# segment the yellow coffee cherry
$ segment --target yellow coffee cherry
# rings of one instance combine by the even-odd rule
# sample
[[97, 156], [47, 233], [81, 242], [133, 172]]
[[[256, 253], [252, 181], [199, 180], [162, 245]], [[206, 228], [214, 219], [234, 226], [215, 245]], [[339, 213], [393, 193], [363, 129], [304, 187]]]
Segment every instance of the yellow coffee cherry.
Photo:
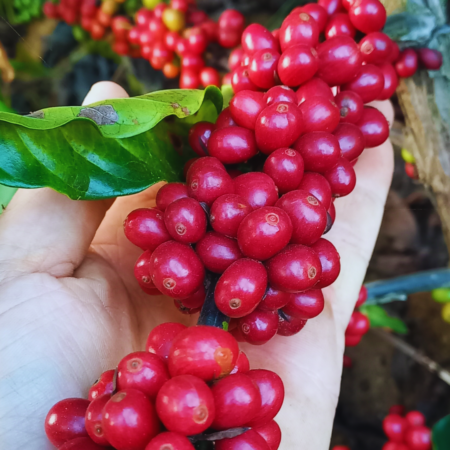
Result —
[[143, 0], [143, 6], [148, 9], [153, 10], [157, 5], [161, 3], [162, 0]]
[[401, 154], [401, 155], [404, 161], [409, 163], [414, 164], [416, 161], [414, 157], [407, 149], [403, 148], [402, 147]]
[[446, 303], [442, 309], [442, 318], [448, 323], [450, 323], [450, 303]]
[[185, 25], [185, 18], [184, 13], [178, 10], [168, 8], [163, 11], [162, 20], [163, 22], [170, 31], [179, 31], [183, 29]]

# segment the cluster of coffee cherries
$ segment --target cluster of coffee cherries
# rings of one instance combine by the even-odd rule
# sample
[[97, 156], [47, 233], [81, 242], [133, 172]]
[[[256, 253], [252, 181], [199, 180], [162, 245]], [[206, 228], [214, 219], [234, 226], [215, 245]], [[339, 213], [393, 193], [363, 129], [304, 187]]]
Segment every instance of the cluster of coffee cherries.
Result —
[[238, 343], [231, 334], [219, 328], [207, 326], [196, 326], [188, 328], [178, 323], [164, 323], [153, 329], [147, 338], [146, 351], [131, 352], [119, 362], [117, 369], [105, 371], [89, 390], [88, 399], [71, 398], [60, 401], [50, 409], [45, 422], [45, 431], [50, 442], [61, 450], [99, 450], [106, 449], [127, 450], [194, 450], [193, 441], [214, 440], [216, 450], [236, 450], [246, 448], [257, 450], [277, 450], [281, 440], [281, 431], [274, 418], [280, 409], [284, 399], [284, 386], [279, 376], [273, 372], [261, 369], [251, 370], [246, 355], [239, 351]]
[[404, 160], [405, 164], [404, 169], [405, 167], [405, 172], [407, 176], [414, 180], [418, 180], [418, 176], [416, 162], [415, 158], [407, 149], [403, 148], [402, 147], [401, 154], [403, 160]]
[[382, 450], [432, 450], [431, 430], [425, 426], [425, 417], [418, 411], [410, 411], [405, 416], [405, 408], [401, 405], [395, 405], [389, 409], [389, 413], [385, 418], [383, 422], [383, 429], [389, 440], [384, 446]]

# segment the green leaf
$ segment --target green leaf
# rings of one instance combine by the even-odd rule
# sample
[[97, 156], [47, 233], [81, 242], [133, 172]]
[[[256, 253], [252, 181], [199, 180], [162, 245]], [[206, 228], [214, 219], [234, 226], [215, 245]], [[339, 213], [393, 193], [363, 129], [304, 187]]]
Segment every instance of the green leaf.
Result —
[[228, 107], [231, 100], [234, 94], [234, 93], [233, 89], [231, 85], [222, 85], [221, 89], [223, 97], [223, 104], [224, 108]]
[[371, 327], [377, 327], [388, 328], [400, 334], [408, 334], [408, 329], [405, 323], [401, 320], [397, 318], [389, 316], [383, 308], [377, 305], [364, 305], [360, 307], [360, 312], [366, 315], [370, 322]]
[[0, 185], [0, 214], [1, 214], [8, 204], [17, 190], [16, 188], [12, 188], [5, 186]]
[[435, 424], [432, 430], [432, 434], [433, 450], [447, 450], [450, 446], [450, 415], [445, 416], [445, 417]]
[[134, 98], [109, 100], [82, 107], [69, 107], [45, 109], [26, 117], [0, 111], [0, 183], [12, 187], [35, 188], [47, 186], [65, 194], [74, 199], [98, 199], [132, 194], [143, 190], [159, 181], [178, 181], [186, 161], [195, 155], [186, 143], [189, 129], [196, 121], [205, 120], [214, 122], [222, 108], [222, 95], [218, 88], [210, 87], [205, 90], [171, 90], [157, 92]]

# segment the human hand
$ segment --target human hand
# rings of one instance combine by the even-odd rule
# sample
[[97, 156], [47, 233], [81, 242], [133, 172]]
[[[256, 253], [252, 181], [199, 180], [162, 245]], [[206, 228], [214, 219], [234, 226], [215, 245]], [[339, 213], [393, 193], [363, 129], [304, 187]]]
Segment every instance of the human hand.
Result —
[[[149, 297], [141, 291], [133, 275], [133, 265], [141, 252], [124, 237], [122, 222], [129, 212], [137, 208], [154, 206], [159, 184], [141, 193], [111, 201], [74, 201], [49, 189], [20, 190], [0, 218], [0, 440], [2, 448], [43, 450], [52, 448], [44, 433], [44, 419], [52, 404], [66, 397], [86, 397], [88, 389], [101, 372], [114, 367], [125, 354], [143, 349], [148, 333], [161, 322], [178, 321], [192, 326], [197, 318], [182, 315], [174, 307], [172, 301], [164, 297]], [[345, 329], [352, 311], [374, 246], [393, 169], [392, 147], [389, 141], [378, 148], [366, 150], [355, 166], [358, 182], [351, 196], [336, 200], [337, 220], [327, 239], [331, 240], [341, 255], [342, 274], [331, 287], [325, 289], [326, 307], [319, 317], [309, 321], [299, 335], [287, 338], [278, 336], [262, 347], [243, 345], [253, 368], [264, 368], [276, 371], [284, 381], [286, 392], [285, 402], [277, 418], [283, 432], [281, 450], [296, 448], [300, 442], [313, 450], [328, 450], [340, 384]], [[85, 104], [109, 98], [125, 97], [126, 93], [114, 83], [98, 83], [87, 96]], [[392, 124], [392, 108], [386, 102], [379, 106]]]

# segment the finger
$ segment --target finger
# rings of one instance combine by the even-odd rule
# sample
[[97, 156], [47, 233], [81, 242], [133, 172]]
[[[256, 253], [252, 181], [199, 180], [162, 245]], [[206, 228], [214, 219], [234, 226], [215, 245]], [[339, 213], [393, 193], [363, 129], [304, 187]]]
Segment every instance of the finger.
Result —
[[[107, 210], [112, 205], [112, 200], [96, 201], [74, 201], [48, 188], [34, 190], [20, 190], [14, 197], [0, 220], [0, 280], [23, 273], [38, 272], [46, 272], [57, 277], [62, 277], [71, 275], [81, 262]], [[85, 100], [92, 102], [125, 95], [123, 89], [113, 83], [107, 82], [94, 85]]]

